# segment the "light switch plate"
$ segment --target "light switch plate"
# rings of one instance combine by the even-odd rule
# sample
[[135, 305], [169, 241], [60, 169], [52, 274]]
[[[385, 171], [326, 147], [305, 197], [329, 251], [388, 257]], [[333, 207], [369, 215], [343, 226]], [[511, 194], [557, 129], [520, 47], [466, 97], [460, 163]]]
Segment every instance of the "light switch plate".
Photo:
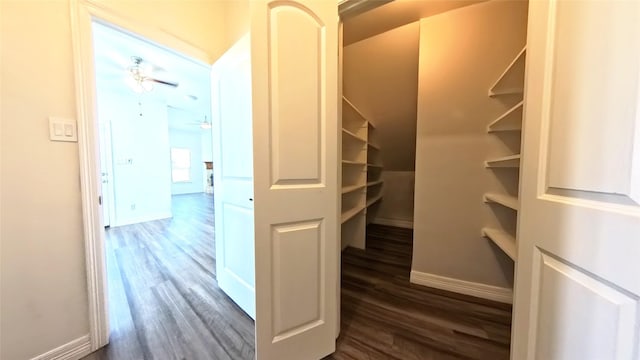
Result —
[[77, 128], [75, 120], [61, 118], [55, 117], [49, 117], [50, 141], [77, 142]]

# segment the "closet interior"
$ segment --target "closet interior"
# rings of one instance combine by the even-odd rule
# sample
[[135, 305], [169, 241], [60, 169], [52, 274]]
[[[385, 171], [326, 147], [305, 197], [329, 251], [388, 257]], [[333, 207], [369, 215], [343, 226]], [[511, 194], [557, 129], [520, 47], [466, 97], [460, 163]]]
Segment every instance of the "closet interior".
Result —
[[[373, 223], [393, 226], [394, 211], [411, 211], [410, 219], [398, 214], [397, 223], [413, 227], [413, 252], [411, 268], [411, 282], [507, 303], [511, 302], [517, 246], [518, 197], [526, 54], [526, 38], [528, 1], [443, 2], [447, 4], [437, 9], [432, 2], [392, 2], [370, 11], [344, 24], [342, 125], [342, 247], [366, 248], [366, 225]], [[400, 164], [403, 158], [411, 159], [411, 165]], [[413, 7], [411, 11], [398, 11], [402, 6]], [[411, 144], [409, 152], [402, 147]]]
[[[487, 127], [487, 132], [498, 137], [505, 133], [515, 133], [516, 137], [521, 139], [524, 100], [522, 99], [524, 92], [524, 87], [526, 46], [524, 46], [488, 91], [488, 97], [493, 98], [505, 96], [514, 96], [519, 97], [520, 101], [495, 119]], [[499, 227], [483, 227], [482, 232], [483, 236], [490, 240], [516, 262], [517, 246], [517, 238], [512, 225], [511, 230]], [[519, 173], [521, 154], [519, 150], [517, 153], [486, 160], [485, 167], [496, 172], [503, 170], [516, 172], [516, 176], [510, 180], [512, 188], [519, 188]], [[494, 203], [511, 210], [516, 218], [519, 207], [518, 191], [514, 194], [508, 194], [488, 192], [483, 196], [486, 203]], [[517, 147], [521, 149], [521, 141]], [[512, 223], [518, 222], [513, 218]]]
[[342, 229], [342, 249], [350, 246], [365, 249], [366, 225], [372, 220], [373, 206], [382, 199], [382, 192], [383, 182], [381, 175], [383, 167], [380, 152], [380, 147], [376, 141], [376, 128], [347, 98], [343, 97], [342, 102], [342, 209], [341, 217]]

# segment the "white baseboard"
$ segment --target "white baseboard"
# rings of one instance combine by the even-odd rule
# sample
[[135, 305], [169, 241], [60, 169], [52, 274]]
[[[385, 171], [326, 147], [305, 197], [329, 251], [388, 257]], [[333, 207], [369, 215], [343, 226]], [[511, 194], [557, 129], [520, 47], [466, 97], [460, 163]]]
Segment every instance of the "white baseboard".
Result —
[[374, 218], [372, 221], [373, 224], [383, 225], [390, 226], [398, 227], [402, 228], [413, 229], [413, 221], [407, 220], [394, 219], [386, 218]]
[[88, 334], [59, 347], [31, 359], [32, 360], [77, 360], [91, 353], [91, 345], [89, 336]]
[[505, 288], [472, 282], [426, 273], [411, 270], [410, 282], [416, 284], [435, 288], [448, 291], [476, 297], [504, 303], [513, 303], [513, 289]]

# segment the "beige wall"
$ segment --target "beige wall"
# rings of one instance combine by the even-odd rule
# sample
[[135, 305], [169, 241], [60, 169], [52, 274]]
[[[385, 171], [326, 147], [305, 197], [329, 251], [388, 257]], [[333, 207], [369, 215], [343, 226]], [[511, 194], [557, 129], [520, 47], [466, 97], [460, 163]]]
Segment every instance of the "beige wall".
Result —
[[399, 226], [404, 225], [408, 226], [413, 222], [414, 198], [414, 185], [415, 171], [383, 171], [381, 176], [384, 181], [383, 188], [383, 201], [375, 208], [373, 222], [390, 225]]
[[[58, 116], [75, 119], [74, 78], [72, 62], [69, 1], [23, 1], [1, 0], [0, 5], [1, 86], [0, 215], [1, 276], [0, 315], [1, 319], [0, 358], [10, 360], [28, 359], [57, 347], [88, 333], [88, 319], [77, 143], [52, 143], [48, 139], [48, 116]], [[220, 55], [228, 44], [224, 17], [225, 3], [201, 0], [185, 2], [169, 1], [109, 1], [109, 6], [123, 14], [148, 25], [156, 26], [204, 50], [212, 60]]]
[[511, 287], [513, 275], [513, 262], [481, 235], [481, 228], [488, 225], [496, 227], [501, 220], [507, 228], [515, 226], [513, 215], [496, 207], [494, 211], [481, 200], [485, 191], [516, 192], [517, 172], [513, 170], [491, 171], [483, 167], [485, 159], [519, 152], [519, 138], [507, 138], [486, 133], [486, 126], [518, 99], [512, 98], [502, 101], [486, 97], [488, 89], [524, 45], [526, 36], [527, 2], [492, 1], [474, 5], [424, 19], [421, 23], [415, 205], [413, 270], [473, 282], [503, 287]]
[[249, 5], [249, 0], [233, 0], [229, 1], [226, 1], [225, 17], [226, 31], [227, 35], [226, 40], [229, 45], [228, 47], [238, 41], [243, 35], [249, 31], [250, 10]]

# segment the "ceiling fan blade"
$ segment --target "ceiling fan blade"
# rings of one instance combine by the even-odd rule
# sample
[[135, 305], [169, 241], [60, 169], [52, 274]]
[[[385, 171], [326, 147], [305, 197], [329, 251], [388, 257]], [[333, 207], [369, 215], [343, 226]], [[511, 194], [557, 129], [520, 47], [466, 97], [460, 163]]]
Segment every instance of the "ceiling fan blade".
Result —
[[179, 85], [179, 83], [175, 82], [166, 81], [158, 79], [152, 78], [146, 78], [145, 80], [151, 81], [156, 83], [173, 87], [178, 87]]

